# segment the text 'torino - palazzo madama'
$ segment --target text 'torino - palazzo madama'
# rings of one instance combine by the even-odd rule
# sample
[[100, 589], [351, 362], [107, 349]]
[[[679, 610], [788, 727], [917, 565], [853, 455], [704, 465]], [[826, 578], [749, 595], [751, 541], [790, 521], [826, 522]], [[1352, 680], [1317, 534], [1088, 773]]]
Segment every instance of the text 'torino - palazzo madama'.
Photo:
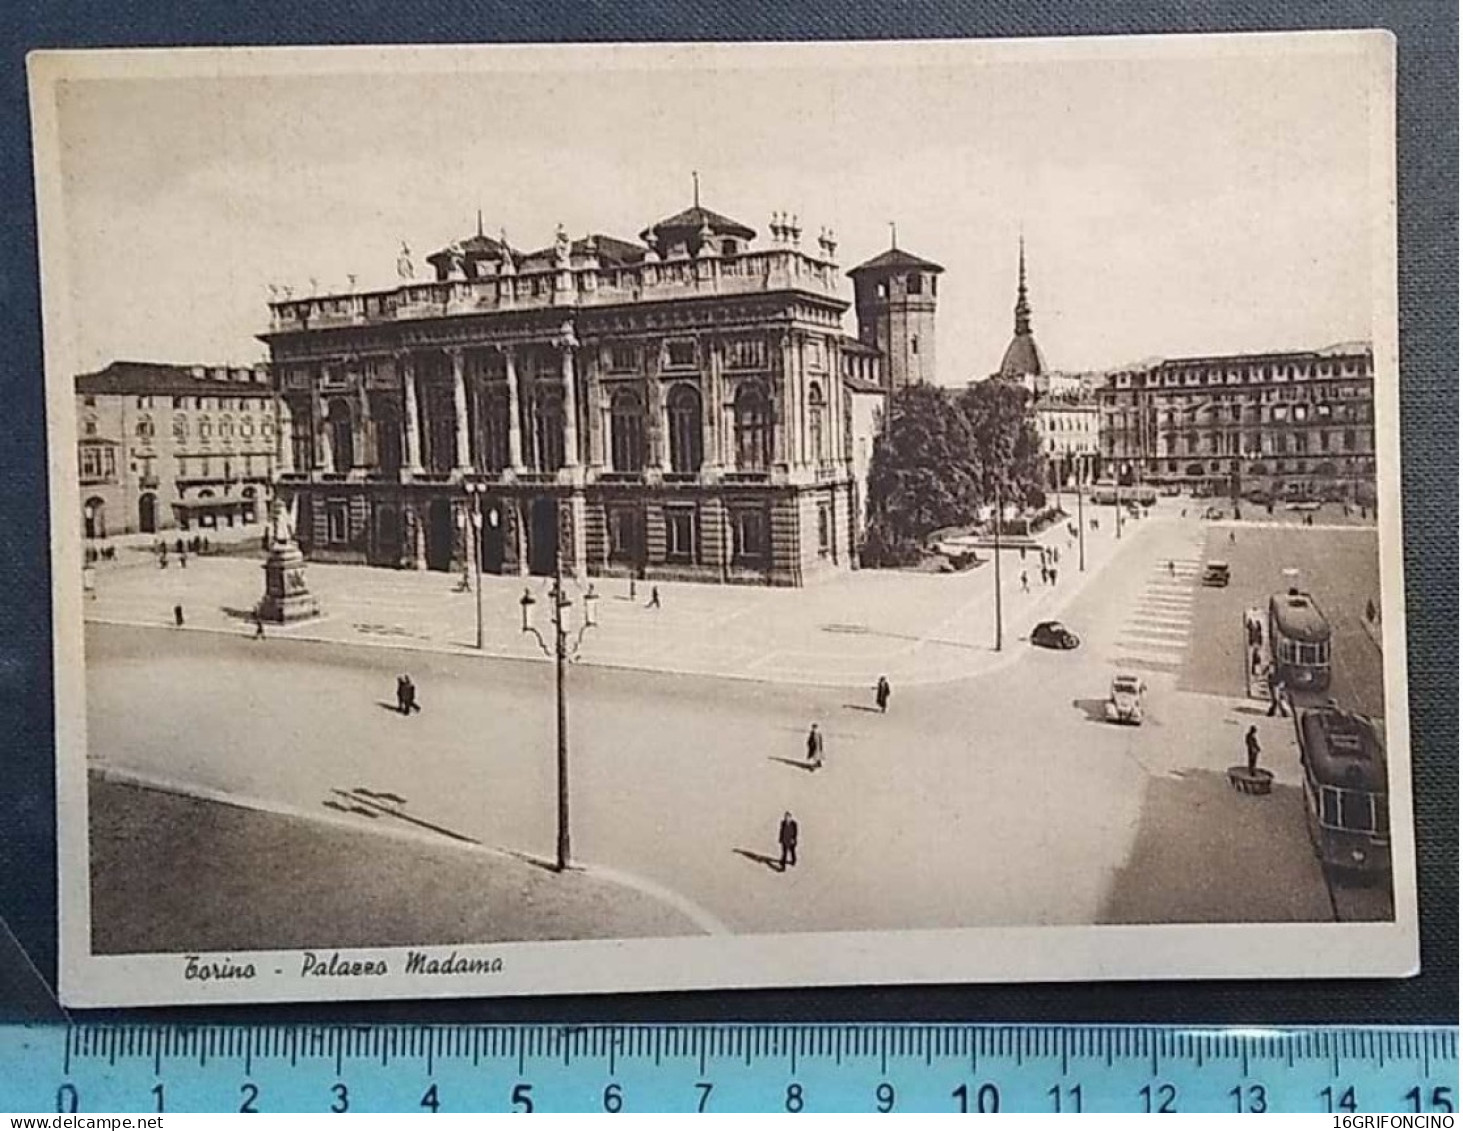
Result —
[[267, 342], [290, 438], [281, 451], [280, 492], [296, 505], [298, 539], [312, 558], [438, 570], [461, 569], [477, 543], [487, 572], [599, 574], [794, 585], [855, 564], [863, 483], [885, 391], [932, 373], [937, 265], [893, 248], [852, 271], [861, 337], [845, 337], [836, 241], [827, 230], [805, 244], [795, 218], [773, 217], [770, 246], [757, 248], [755, 230], [700, 206], [696, 205], [645, 230], [637, 243], [597, 233], [572, 241], [561, 228], [553, 246], [526, 254], [482, 232], [427, 257], [435, 278], [416, 280], [405, 248], [393, 290], [274, 300]]

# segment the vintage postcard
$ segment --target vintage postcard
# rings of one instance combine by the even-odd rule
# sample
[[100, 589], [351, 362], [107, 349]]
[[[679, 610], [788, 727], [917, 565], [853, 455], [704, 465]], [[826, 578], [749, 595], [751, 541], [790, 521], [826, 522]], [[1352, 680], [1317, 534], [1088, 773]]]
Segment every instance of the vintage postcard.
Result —
[[64, 1002], [81, 1005], [1000, 980], [1406, 976], [1418, 963], [1400, 523], [1393, 41], [1384, 32], [1015, 42], [60, 52], [31, 57], [49, 409]]

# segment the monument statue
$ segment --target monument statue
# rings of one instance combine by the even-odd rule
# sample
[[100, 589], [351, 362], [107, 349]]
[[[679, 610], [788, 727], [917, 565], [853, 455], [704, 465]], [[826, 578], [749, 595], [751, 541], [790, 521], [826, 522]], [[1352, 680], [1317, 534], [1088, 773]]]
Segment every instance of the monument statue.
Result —
[[265, 578], [265, 591], [257, 607], [258, 620], [279, 624], [290, 623], [319, 616], [320, 612], [317, 598], [310, 592], [306, 578], [306, 561], [296, 539], [296, 525], [297, 517], [293, 500], [288, 505], [278, 496], [272, 501], [265, 539], [266, 558], [263, 567]]

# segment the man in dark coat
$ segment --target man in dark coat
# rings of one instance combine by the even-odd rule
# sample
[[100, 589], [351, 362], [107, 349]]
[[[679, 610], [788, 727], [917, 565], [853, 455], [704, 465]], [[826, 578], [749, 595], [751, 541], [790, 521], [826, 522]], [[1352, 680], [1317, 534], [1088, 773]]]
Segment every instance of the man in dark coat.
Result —
[[807, 736], [806, 743], [807, 761], [815, 768], [820, 767], [822, 763], [824, 746], [823, 737], [816, 723], [812, 723]]
[[881, 714], [886, 712], [891, 692], [891, 688], [886, 676], [881, 675], [876, 683], [875, 692], [876, 704]]
[[797, 862], [798, 824], [790, 812], [785, 812], [780, 823], [778, 837], [781, 852], [780, 854], [779, 871], [785, 871], [790, 865], [795, 866]]
[[1251, 725], [1245, 737], [1248, 774], [1255, 775], [1261, 751], [1260, 743], [1258, 739], [1256, 725]]

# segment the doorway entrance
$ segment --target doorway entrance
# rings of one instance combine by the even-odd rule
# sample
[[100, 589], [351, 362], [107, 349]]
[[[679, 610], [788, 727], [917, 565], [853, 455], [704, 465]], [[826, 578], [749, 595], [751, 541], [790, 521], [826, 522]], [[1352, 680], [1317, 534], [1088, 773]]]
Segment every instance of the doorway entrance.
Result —
[[147, 493], [139, 496], [139, 530], [143, 533], [155, 533], [157, 529], [157, 500], [155, 494]]
[[450, 501], [438, 498], [429, 504], [426, 533], [426, 563], [429, 570], [448, 571], [451, 567], [454, 539], [453, 510]]
[[487, 502], [482, 509], [482, 521], [479, 535], [480, 565], [483, 572], [493, 574], [502, 574], [506, 555], [504, 527], [505, 506], [502, 500]]
[[558, 506], [555, 498], [538, 498], [533, 501], [530, 508], [529, 567], [532, 574], [540, 576], [550, 576], [555, 573], [558, 561]]

